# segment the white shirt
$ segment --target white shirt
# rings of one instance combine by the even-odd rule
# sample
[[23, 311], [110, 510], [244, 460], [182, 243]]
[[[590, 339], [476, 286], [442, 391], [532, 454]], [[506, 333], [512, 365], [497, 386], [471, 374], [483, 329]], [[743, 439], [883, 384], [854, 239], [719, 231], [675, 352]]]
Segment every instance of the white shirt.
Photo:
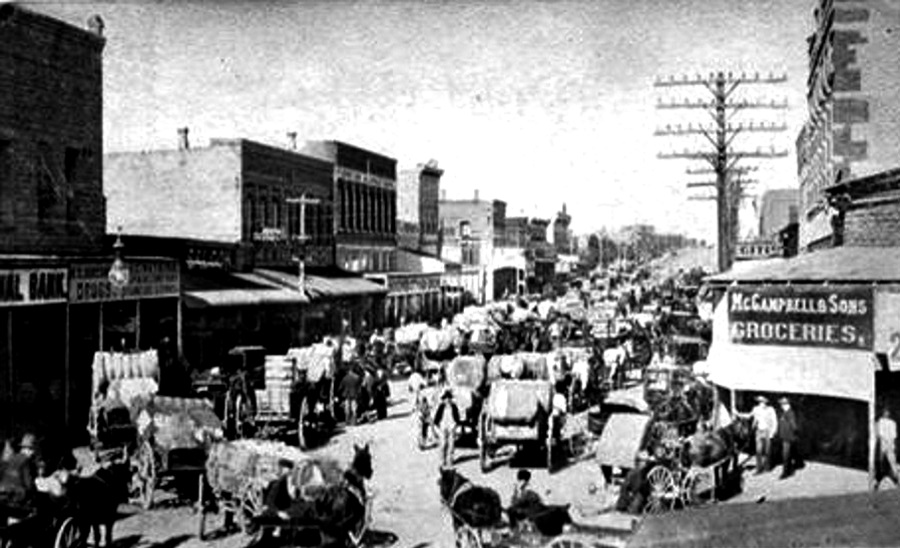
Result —
[[892, 419], [883, 417], [877, 421], [877, 432], [879, 440], [886, 446], [893, 446], [897, 437], [897, 425]]
[[415, 371], [410, 376], [408, 380], [408, 388], [410, 392], [417, 395], [426, 384], [425, 379], [419, 372]]
[[554, 394], [552, 402], [553, 410], [554, 414], [565, 414], [567, 411], [567, 401], [565, 396], [558, 392]]
[[586, 388], [589, 381], [590, 371], [590, 366], [587, 360], [576, 360], [572, 368], [573, 375], [580, 379], [582, 388]]
[[764, 432], [768, 434], [770, 438], [773, 437], [777, 430], [777, 417], [774, 408], [768, 405], [758, 404], [751, 410], [751, 415], [758, 432]]

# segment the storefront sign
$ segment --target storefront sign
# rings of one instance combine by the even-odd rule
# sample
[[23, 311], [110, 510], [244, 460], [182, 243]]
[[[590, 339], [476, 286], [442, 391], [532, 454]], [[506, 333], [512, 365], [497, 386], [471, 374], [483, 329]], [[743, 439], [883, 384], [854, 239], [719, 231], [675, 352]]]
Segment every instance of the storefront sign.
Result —
[[108, 276], [110, 265], [101, 263], [93, 264], [73, 265], [71, 269], [69, 299], [71, 303], [79, 303], [178, 296], [180, 291], [178, 268], [175, 262], [129, 262], [125, 259], [130, 276], [128, 284], [120, 290], [114, 289], [109, 282]]
[[816, 286], [779, 286], [775, 287], [740, 287], [728, 289], [729, 337], [736, 344], [795, 346], [804, 346], [866, 350], [873, 349], [873, 294], [870, 288], [839, 288]]
[[875, 353], [886, 353], [891, 371], [900, 370], [900, 293], [879, 292], [875, 294]]
[[65, 302], [67, 298], [67, 269], [30, 269], [0, 270], [0, 306], [25, 305], [43, 303]]

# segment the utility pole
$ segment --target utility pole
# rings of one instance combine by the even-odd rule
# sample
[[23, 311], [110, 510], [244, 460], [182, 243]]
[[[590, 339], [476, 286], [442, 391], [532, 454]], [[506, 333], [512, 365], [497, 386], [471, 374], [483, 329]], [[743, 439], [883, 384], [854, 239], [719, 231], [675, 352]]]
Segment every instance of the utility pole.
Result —
[[753, 151], [736, 151], [730, 146], [738, 134], [756, 132], [782, 132], [787, 129], [785, 124], [747, 122], [734, 124], [730, 122], [734, 115], [744, 110], [755, 109], [783, 110], [787, 108], [787, 102], [740, 99], [732, 99], [732, 95], [739, 86], [747, 84], [774, 84], [786, 82], [786, 75], [775, 76], [771, 74], [767, 76], [725, 73], [720, 71], [704, 77], [697, 75], [693, 77], [683, 76], [680, 80], [670, 76], [667, 80], [657, 79], [653, 87], [664, 88], [687, 86], [705, 87], [712, 95], [711, 102], [701, 99], [664, 102], [660, 100], [657, 105], [657, 109], [698, 109], [707, 111], [713, 119], [713, 125], [668, 126], [656, 130], [655, 136], [682, 136], [703, 135], [712, 145], [712, 150], [686, 150], [679, 152], [657, 154], [660, 159], [678, 159], [703, 160], [710, 164], [711, 170], [687, 170], [690, 175], [708, 173], [715, 174], [715, 181], [688, 184], [688, 188], [705, 187], [715, 187], [715, 197], [709, 197], [717, 202], [718, 267], [720, 271], [729, 270], [733, 259], [733, 252], [737, 237], [737, 213], [745, 184], [751, 184], [742, 175], [756, 168], [749, 166], [738, 166], [737, 162], [743, 159], [769, 159], [787, 156], [787, 150], [777, 151], [772, 147], [767, 151], [760, 149]]
[[306, 233], [305, 227], [306, 209], [306, 205], [316, 205], [320, 203], [321, 199], [311, 198], [307, 198], [306, 193], [303, 193], [300, 198], [288, 198], [284, 201], [289, 204], [299, 204], [299, 227], [298, 234], [293, 236], [298, 243], [298, 249], [297, 254], [292, 259], [298, 263], [298, 289], [301, 293], [305, 293], [305, 244], [309, 237]]

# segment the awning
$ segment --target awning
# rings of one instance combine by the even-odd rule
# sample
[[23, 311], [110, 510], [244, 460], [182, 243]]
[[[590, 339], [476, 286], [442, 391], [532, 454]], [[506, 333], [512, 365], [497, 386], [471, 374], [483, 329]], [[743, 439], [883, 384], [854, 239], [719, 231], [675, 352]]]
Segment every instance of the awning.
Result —
[[189, 308], [257, 305], [274, 304], [303, 304], [311, 302], [308, 298], [298, 291], [293, 291], [285, 289], [225, 289], [221, 290], [187, 291], [183, 295], [184, 304]]
[[900, 249], [893, 247], [839, 247], [814, 252], [806, 253], [790, 259], [776, 259], [760, 262], [752, 266], [737, 268], [705, 279], [710, 283], [749, 282], [787, 283], [808, 282], [900, 282]]
[[[310, 300], [326, 299], [336, 297], [346, 297], [387, 293], [387, 289], [382, 285], [358, 276], [345, 276], [335, 277], [306, 274], [305, 279], [305, 291]], [[281, 285], [286, 288], [296, 288], [298, 279], [297, 273], [290, 273], [267, 269], [257, 269], [253, 273], [260, 277]]]
[[711, 381], [723, 387], [743, 391], [808, 394], [845, 398], [870, 402], [874, 397], [875, 372], [878, 366], [874, 353], [861, 351], [826, 348], [782, 346], [748, 345], [732, 344], [728, 337], [727, 299], [723, 299], [714, 313], [714, 339], [706, 363]]

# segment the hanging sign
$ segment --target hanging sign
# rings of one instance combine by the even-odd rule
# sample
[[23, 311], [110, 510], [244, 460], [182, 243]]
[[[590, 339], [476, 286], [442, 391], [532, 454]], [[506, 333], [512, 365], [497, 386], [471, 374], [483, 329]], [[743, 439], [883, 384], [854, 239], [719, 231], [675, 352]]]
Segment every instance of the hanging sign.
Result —
[[875, 296], [875, 317], [876, 321], [875, 334], [875, 352], [886, 354], [891, 371], [900, 370], [900, 293], [878, 291]]
[[69, 299], [71, 303], [99, 302], [116, 300], [153, 298], [178, 296], [180, 291], [178, 265], [174, 262], [145, 262], [129, 261], [125, 258], [125, 266], [129, 272], [128, 282], [120, 289], [114, 288], [110, 283], [108, 275], [110, 267], [109, 263], [85, 264], [73, 265], [71, 269]]
[[67, 271], [64, 267], [57, 269], [28, 269], [0, 270], [0, 307], [32, 304], [65, 302], [67, 298]]
[[873, 293], [871, 288], [847, 288], [816, 286], [782, 286], [758, 287], [735, 287], [728, 290], [729, 337], [734, 344], [794, 346], [871, 350], [873, 346]]

